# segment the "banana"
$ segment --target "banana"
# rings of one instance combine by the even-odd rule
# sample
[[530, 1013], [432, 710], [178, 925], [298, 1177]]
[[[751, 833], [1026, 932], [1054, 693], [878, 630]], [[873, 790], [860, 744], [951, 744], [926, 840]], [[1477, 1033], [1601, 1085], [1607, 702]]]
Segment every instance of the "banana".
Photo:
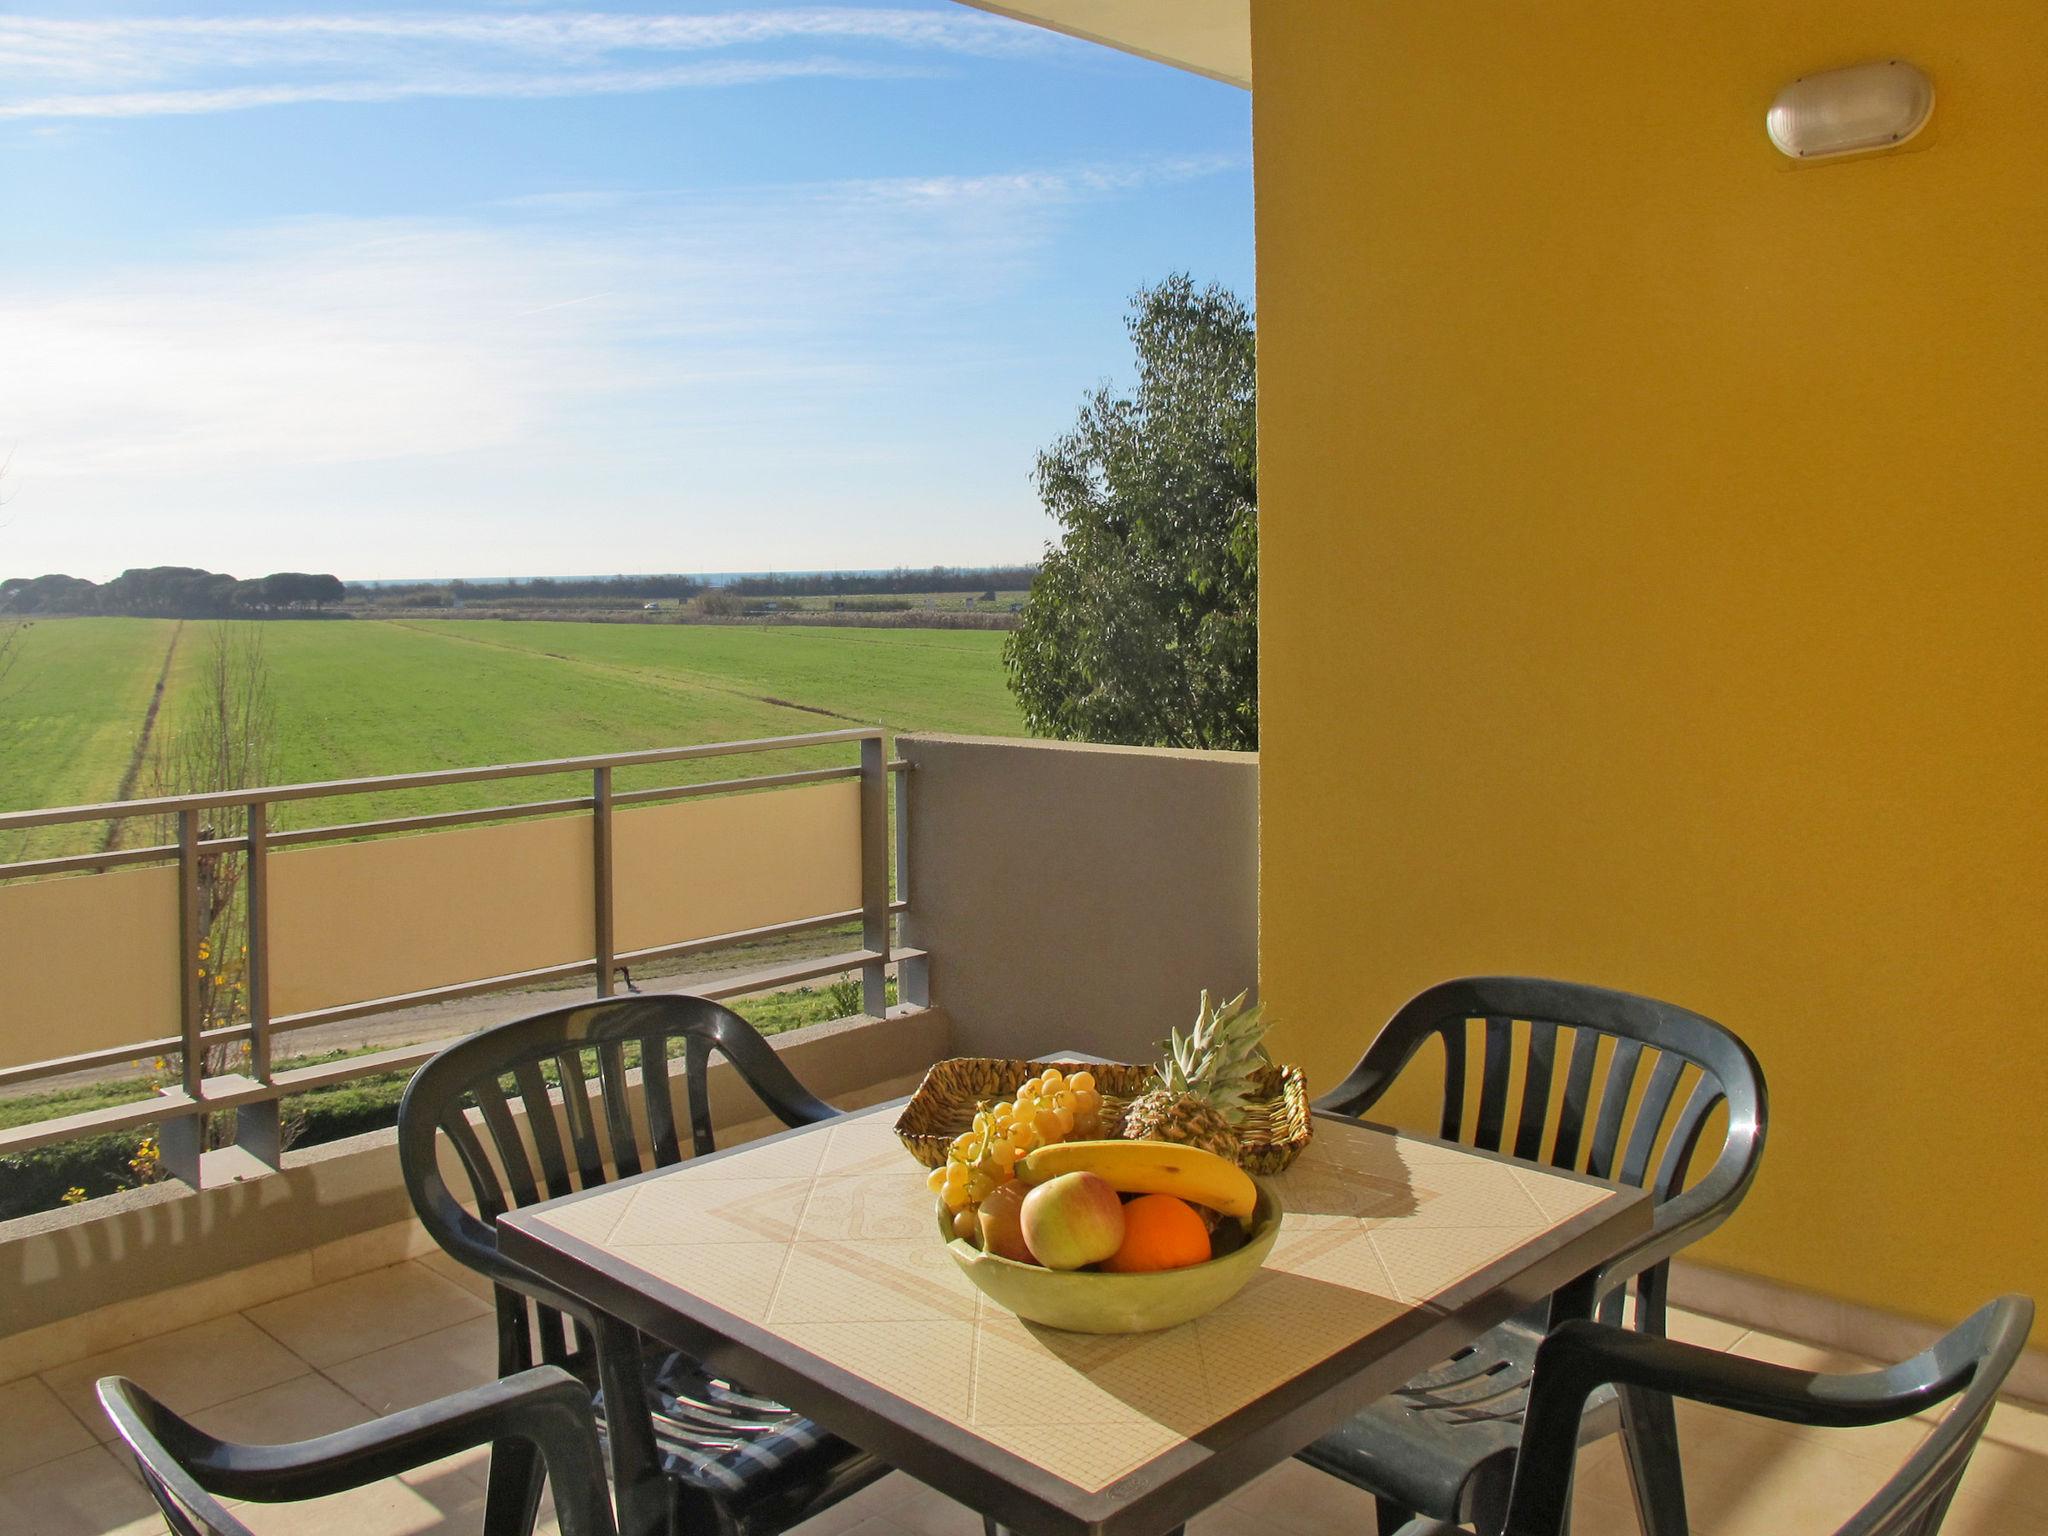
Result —
[[1113, 1139], [1073, 1141], [1049, 1144], [1030, 1153], [1016, 1163], [1016, 1177], [1029, 1186], [1069, 1173], [1083, 1171], [1097, 1175], [1121, 1193], [1167, 1193], [1243, 1220], [1251, 1219], [1259, 1191], [1250, 1176], [1232, 1162], [1202, 1148], [1158, 1141]]

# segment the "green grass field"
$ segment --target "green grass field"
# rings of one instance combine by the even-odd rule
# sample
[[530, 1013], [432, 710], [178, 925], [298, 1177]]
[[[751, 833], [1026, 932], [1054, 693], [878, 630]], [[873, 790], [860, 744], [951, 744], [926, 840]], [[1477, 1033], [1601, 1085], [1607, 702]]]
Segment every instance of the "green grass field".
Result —
[[[1021, 735], [1021, 721], [1000, 669], [1003, 633], [941, 630], [500, 622], [496, 621], [357, 621], [260, 623], [278, 721], [274, 777], [278, 783], [343, 778], [794, 734], [873, 724], [891, 729]], [[175, 624], [164, 620], [72, 619], [39, 622], [22, 634], [18, 663], [0, 685], [0, 811], [113, 799], [131, 760]], [[283, 827], [589, 793], [580, 775], [384, 794], [279, 808]], [[620, 777], [620, 787], [687, 782], [853, 761], [850, 748], [694, 762]], [[182, 630], [157, 731], [172, 732], [198, 701], [210, 625], [191, 621]], [[0, 860], [96, 850], [100, 827], [0, 834]]]

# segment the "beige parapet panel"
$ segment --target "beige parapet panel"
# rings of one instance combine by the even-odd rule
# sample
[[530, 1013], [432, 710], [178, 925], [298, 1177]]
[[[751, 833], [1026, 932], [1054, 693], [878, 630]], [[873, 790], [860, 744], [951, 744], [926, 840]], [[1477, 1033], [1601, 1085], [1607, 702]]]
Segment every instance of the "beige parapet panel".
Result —
[[594, 951], [593, 852], [589, 818], [574, 816], [278, 852], [270, 857], [271, 989], [273, 1015], [289, 1014], [589, 959]]
[[179, 1031], [177, 869], [166, 866], [0, 885], [0, 973], [7, 981], [0, 998], [0, 1066], [10, 1066], [176, 1035]]
[[623, 952], [848, 910], [860, 904], [859, 784], [837, 783], [691, 801], [617, 812], [614, 833], [617, 949]]
[[[581, 961], [594, 957], [593, 830], [586, 815], [277, 852], [269, 863], [273, 1013], [286, 1015]], [[699, 800], [614, 813], [615, 948], [625, 951], [846, 910], [859, 902], [858, 785], [834, 784]]]

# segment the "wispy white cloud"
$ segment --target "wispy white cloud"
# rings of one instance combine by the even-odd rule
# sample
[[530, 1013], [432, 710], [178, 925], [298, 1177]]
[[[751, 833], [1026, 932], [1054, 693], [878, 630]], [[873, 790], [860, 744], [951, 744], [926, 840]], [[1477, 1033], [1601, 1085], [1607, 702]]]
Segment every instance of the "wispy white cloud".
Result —
[[804, 78], [884, 79], [913, 77], [930, 71], [854, 60], [820, 58], [688, 65], [636, 70], [595, 70], [511, 77], [487, 74], [419, 72], [404, 78], [59, 95], [0, 103], [0, 118], [122, 118], [202, 114], [299, 103], [384, 103], [423, 98], [536, 99], [739, 86]]
[[[741, 85], [813, 74], [872, 79], [918, 68], [901, 57], [989, 56], [1039, 51], [1048, 44], [1041, 33], [983, 16], [854, 7], [793, 7], [690, 16], [554, 11], [519, 13], [463, 11], [429, 15], [307, 13], [257, 17], [0, 18], [0, 118], [118, 117], [227, 111], [298, 102], [381, 102], [433, 96], [525, 98]], [[677, 62], [687, 56], [744, 49], [768, 51], [767, 56], [729, 63]], [[772, 53], [777, 46], [850, 50], [789, 60]]]
[[0, 370], [0, 435], [17, 447], [12, 476], [26, 496], [71, 484], [232, 481], [254, 473], [519, 452], [603, 462], [619, 442], [640, 453], [694, 432], [782, 430], [901, 379], [983, 364], [988, 343], [985, 307], [1016, 291], [1075, 210], [1088, 201], [1227, 169], [1231, 160], [1180, 159], [986, 176], [860, 180], [693, 195], [526, 199], [453, 220], [326, 219], [231, 232], [190, 258], [94, 276], [55, 277], [0, 293], [9, 367]]

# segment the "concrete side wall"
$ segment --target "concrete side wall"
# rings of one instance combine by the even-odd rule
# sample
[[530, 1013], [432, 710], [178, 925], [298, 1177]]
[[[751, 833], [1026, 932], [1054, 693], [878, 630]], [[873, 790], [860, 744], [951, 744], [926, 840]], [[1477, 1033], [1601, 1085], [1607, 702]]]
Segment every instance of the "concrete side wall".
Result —
[[[289, 1154], [283, 1171], [194, 1191], [175, 1181], [0, 1225], [0, 1362], [10, 1355], [14, 1337], [91, 1311], [268, 1264], [280, 1257], [411, 1219], [392, 1131], [387, 1130]], [[862, 1107], [912, 1090], [931, 1062], [949, 1054], [947, 1018], [935, 1010], [907, 1010], [886, 1020], [855, 1019], [791, 1032], [772, 1042], [796, 1076], [815, 1092], [842, 1108]], [[715, 1126], [725, 1146], [779, 1128], [727, 1064], [715, 1059], [709, 1077]], [[455, 1188], [467, 1187], [451, 1162], [449, 1172]]]
[[899, 737], [897, 754], [915, 765], [909, 777], [909, 909], [902, 922], [905, 943], [929, 950], [931, 997], [952, 1017], [956, 1054], [1019, 1056], [1070, 1047], [1122, 1059], [1144, 1059], [1173, 1026], [1191, 1021], [1200, 989], [1243, 989], [1257, 982], [1258, 759], [1255, 754], [1188, 752], [941, 736]]

